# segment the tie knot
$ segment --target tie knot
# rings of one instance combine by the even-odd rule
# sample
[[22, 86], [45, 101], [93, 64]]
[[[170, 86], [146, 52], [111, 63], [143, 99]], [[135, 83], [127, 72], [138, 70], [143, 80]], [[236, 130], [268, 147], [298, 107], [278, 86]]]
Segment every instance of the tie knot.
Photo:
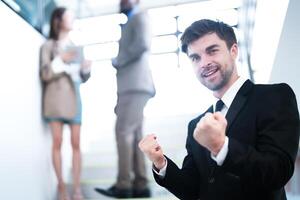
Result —
[[215, 112], [217, 112], [221, 111], [224, 105], [223, 101], [221, 99], [217, 101], [216, 105]]

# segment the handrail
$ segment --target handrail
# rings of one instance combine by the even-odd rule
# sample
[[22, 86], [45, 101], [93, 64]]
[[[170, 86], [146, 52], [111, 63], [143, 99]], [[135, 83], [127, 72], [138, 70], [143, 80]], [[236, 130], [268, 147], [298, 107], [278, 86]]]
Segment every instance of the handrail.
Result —
[[47, 1], [43, 0], [29, 0], [25, 1], [19, 0], [1, 0], [1, 3], [2, 2], [13, 11], [22, 18], [36, 30], [43, 35], [46, 36], [46, 32], [45, 27], [46, 27], [50, 17], [49, 14], [54, 9], [56, 5], [54, 1], [53, 0], [45, 2]]

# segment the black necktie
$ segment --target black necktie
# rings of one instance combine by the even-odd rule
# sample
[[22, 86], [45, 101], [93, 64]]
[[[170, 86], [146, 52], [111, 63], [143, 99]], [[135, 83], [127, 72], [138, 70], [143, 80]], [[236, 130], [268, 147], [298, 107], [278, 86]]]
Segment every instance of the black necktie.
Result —
[[223, 101], [221, 99], [217, 101], [216, 105], [215, 112], [217, 112], [221, 111], [224, 105]]

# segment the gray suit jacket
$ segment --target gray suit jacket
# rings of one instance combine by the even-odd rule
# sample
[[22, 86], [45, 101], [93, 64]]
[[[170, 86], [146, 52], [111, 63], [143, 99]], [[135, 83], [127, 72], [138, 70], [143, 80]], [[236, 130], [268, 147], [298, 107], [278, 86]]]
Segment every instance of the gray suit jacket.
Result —
[[156, 95], [155, 94], [155, 88], [153, 82], [152, 75], [149, 66], [149, 61], [151, 42], [152, 37], [149, 25], [149, 20], [147, 12], [139, 12], [130, 17], [127, 23], [122, 26], [122, 31], [121, 38], [119, 42], [119, 52], [117, 57], [113, 61], [113, 65], [117, 70], [117, 83], [118, 95], [120, 95], [135, 92], [143, 92], [148, 93], [152, 96]]

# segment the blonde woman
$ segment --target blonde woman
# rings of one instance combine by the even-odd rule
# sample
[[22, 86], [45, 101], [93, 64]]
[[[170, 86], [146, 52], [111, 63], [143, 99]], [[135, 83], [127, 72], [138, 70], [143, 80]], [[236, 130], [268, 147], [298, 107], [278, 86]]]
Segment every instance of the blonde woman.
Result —
[[83, 59], [81, 48], [75, 46], [70, 40], [69, 33], [72, 29], [73, 19], [72, 13], [65, 8], [59, 7], [54, 10], [51, 17], [50, 32], [48, 40], [42, 46], [40, 52], [40, 74], [43, 85], [43, 116], [45, 120], [49, 125], [53, 136], [52, 155], [53, 163], [58, 182], [58, 196], [59, 200], [70, 200], [63, 178], [62, 169], [62, 162], [61, 151], [63, 127], [65, 124], [69, 125], [71, 132], [71, 141], [73, 153], [72, 166], [73, 164], [73, 200], [81, 200], [83, 199], [80, 187], [81, 157], [80, 146], [81, 108], [81, 101], [79, 87], [81, 83], [87, 81], [90, 76], [90, 69], [91, 63]]

